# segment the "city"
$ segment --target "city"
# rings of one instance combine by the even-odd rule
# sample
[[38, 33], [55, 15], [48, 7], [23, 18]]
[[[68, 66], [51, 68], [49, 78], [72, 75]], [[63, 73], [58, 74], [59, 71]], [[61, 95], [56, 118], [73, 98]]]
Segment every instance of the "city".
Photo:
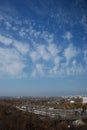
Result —
[[4, 104], [6, 108], [6, 103], [8, 107], [9, 105], [7, 112], [8, 114], [11, 110], [9, 109], [15, 108], [11, 111], [13, 112], [17, 111], [16, 110], [27, 114], [28, 117], [30, 114], [30, 112], [34, 116], [36, 115], [39, 119], [40, 120], [44, 122], [46, 120], [50, 120], [54, 122], [55, 120], [58, 124], [58, 122], [67, 122], [66, 125], [67, 125], [67, 129], [73, 128], [74, 129], [79, 127], [83, 127], [82, 128], [87, 126], [87, 96], [74, 96], [52, 97], [26, 97], [21, 96], [17, 97], [0, 97], [0, 110]]

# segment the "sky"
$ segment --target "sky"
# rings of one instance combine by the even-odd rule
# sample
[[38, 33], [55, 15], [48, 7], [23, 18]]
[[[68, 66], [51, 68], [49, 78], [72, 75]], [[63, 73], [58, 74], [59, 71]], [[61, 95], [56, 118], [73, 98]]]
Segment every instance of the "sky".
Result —
[[53, 96], [74, 95], [78, 95], [87, 94], [87, 0], [0, 0], [0, 96]]

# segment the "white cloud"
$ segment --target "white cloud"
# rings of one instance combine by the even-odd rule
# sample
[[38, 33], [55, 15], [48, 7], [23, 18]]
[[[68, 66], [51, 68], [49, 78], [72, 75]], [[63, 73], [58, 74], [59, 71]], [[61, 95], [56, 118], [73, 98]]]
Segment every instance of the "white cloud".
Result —
[[8, 45], [8, 47], [11, 43], [21, 54], [25, 54], [29, 52], [29, 45], [28, 44], [24, 42], [24, 43], [11, 38], [9, 38], [5, 36], [0, 35], [0, 42], [4, 44], [4, 45]]
[[52, 43], [54, 40], [54, 34], [50, 34], [50, 33], [46, 31], [42, 31], [41, 33], [41, 37], [45, 40], [48, 42], [46, 43]]
[[10, 23], [7, 21], [5, 21], [6, 28], [7, 30], [11, 29], [12, 26], [11, 23]]
[[33, 62], [34, 60], [34, 62], [40, 60], [41, 59], [47, 61], [49, 61], [51, 57], [50, 53], [48, 52], [45, 45], [39, 45], [35, 44], [33, 47], [34, 49], [35, 50], [30, 52], [30, 56]]
[[67, 64], [72, 58], [76, 57], [76, 56], [78, 53], [77, 49], [71, 44], [66, 48], [65, 47], [64, 53], [64, 57], [66, 58]]
[[60, 51], [59, 47], [58, 49], [57, 46], [54, 44], [49, 44], [47, 48], [49, 52], [51, 55], [52, 56], [56, 56]]
[[55, 58], [55, 62], [58, 62], [59, 58], [58, 60], [57, 55], [60, 51], [60, 49], [58, 49], [56, 45], [52, 44], [45, 44], [47, 45], [42, 44], [36, 45], [38, 44], [34, 44], [33, 48], [34, 49], [30, 51], [30, 54], [29, 54], [33, 62], [34, 60], [34, 62], [40, 60], [41, 59], [47, 62], [51, 61], [52, 59], [54, 61]]
[[58, 68], [59, 67], [55, 66], [53, 68], [49, 70], [49, 74], [52, 76], [59, 74], [58, 73]]
[[[19, 20], [20, 18], [11, 19], [13, 18], [9, 16], [7, 17], [0, 16], [0, 19], [2, 23], [3, 21], [5, 26], [4, 27], [6, 31], [6, 28], [8, 33], [4, 35], [0, 35], [0, 39], [1, 47], [3, 43], [3, 48], [0, 47], [0, 76], [2, 73], [11, 76], [18, 77], [22, 77], [25, 73], [33, 77], [42, 76], [60, 76], [73, 75], [87, 73], [87, 67], [83, 67], [87, 65], [87, 50], [83, 51], [80, 52], [81, 53], [80, 56], [83, 56], [83, 60], [79, 61], [81, 63], [78, 63], [79, 53], [79, 51], [77, 49], [74, 44], [69, 44], [67, 48], [63, 48], [65, 47], [54, 42], [55, 41], [54, 36], [54, 34], [47, 31], [44, 30], [46, 29], [38, 28], [38, 30], [33, 27], [34, 23], [33, 23], [29, 20], [24, 21], [24, 22]], [[66, 39], [69, 43], [72, 38], [73, 37], [71, 32], [67, 31], [69, 32], [65, 32], [64, 36], [63, 37], [65, 41]], [[86, 20], [85, 16], [82, 20], [84, 27], [86, 27], [86, 23], [85, 22]], [[19, 36], [19, 40], [12, 38], [13, 36]], [[14, 26], [11, 25], [11, 24], [14, 19]], [[84, 66], [81, 62], [84, 60], [85, 65]], [[31, 73], [29, 72], [28, 71], [30, 66], [31, 66], [30, 71], [32, 71]], [[8, 29], [11, 29], [11, 33], [10, 33]], [[24, 74], [24, 70], [28, 70], [25, 72]], [[30, 42], [25, 42], [28, 41]], [[84, 57], [83, 55], [84, 53]], [[31, 61], [32, 59], [32, 63]]]
[[84, 60], [87, 64], [87, 50], [84, 50]]
[[32, 60], [33, 62], [34, 60], [34, 62], [39, 60], [40, 58], [40, 56], [37, 51], [31, 51], [30, 54], [29, 54]]
[[86, 69], [84, 68], [85, 67], [80, 64], [76, 66], [76, 73], [79, 75], [81, 75], [85, 73]]
[[62, 59], [60, 56], [56, 56], [54, 59], [54, 64], [57, 66], [60, 62], [61, 58]]
[[19, 35], [23, 37], [27, 34], [26, 33], [24, 29], [25, 28], [21, 28], [19, 32]]
[[80, 64], [76, 65], [76, 63], [74, 66], [68, 67], [66, 69], [66, 74], [69, 75], [73, 75], [73, 76], [77, 75], [81, 75], [85, 73], [85, 71], [84, 67]]
[[66, 32], [63, 36], [64, 39], [69, 40], [72, 38], [72, 33], [70, 32]]
[[46, 47], [45, 45], [40, 45], [38, 46], [37, 47], [37, 51], [40, 56], [43, 60], [49, 60], [50, 58], [50, 54], [47, 52]]
[[[62, 57], [58, 56], [58, 54], [60, 51], [59, 47], [58, 49], [57, 46], [54, 44], [50, 44], [42, 45], [44, 44], [40, 45], [42, 44], [36, 45], [38, 44], [34, 45], [34, 51], [32, 51], [30, 52], [30, 56], [32, 60], [33, 61], [38, 64], [42, 61], [40, 61], [40, 59], [44, 60], [42, 62], [43, 62], [45, 67], [44, 71], [47, 73], [52, 74], [53, 73], [57, 74], [58, 70], [58, 67], [60, 63], [61, 58]], [[36, 70], [41, 70], [41, 72], [44, 72], [42, 70], [44, 70], [39, 68], [43, 66], [38, 66], [40, 65], [36, 66], [32, 73], [32, 75], [34, 78], [36, 74], [37, 76], [38, 71]], [[54, 64], [53, 68], [50, 68], [50, 63], [48, 67], [48, 65], [45, 64], [47, 63], [48, 64], [50, 62], [52, 64]]]
[[14, 25], [11, 29], [14, 31], [17, 31], [19, 29], [15, 26]]
[[44, 76], [44, 68], [43, 64], [38, 64], [40, 63], [36, 64], [34, 69], [31, 75], [33, 77]]
[[33, 39], [35, 42], [38, 41], [36, 42], [41, 41], [47, 43], [53, 43], [54, 39], [54, 34], [47, 32], [49, 31], [39, 30], [37, 31], [33, 26], [33, 24], [28, 23], [30, 24], [28, 24], [27, 22], [26, 26], [28, 26], [28, 28], [24, 27], [26, 28], [21, 27], [19, 30], [19, 35], [20, 37], [24, 37], [25, 39], [25, 37], [29, 39], [29, 40]]
[[54, 64], [53, 69], [52, 67], [49, 71], [49, 74], [54, 75], [55, 75], [59, 74], [59, 70], [60, 72], [59, 68], [60, 70], [59, 66], [61, 63], [61, 59], [63, 59], [59, 56], [57, 56], [53, 58], [53, 62]]
[[21, 59], [19, 54], [18, 53], [15, 49], [3, 48], [0, 47], [0, 72], [9, 76], [20, 77], [22, 77], [24, 74], [23, 70], [25, 67], [25, 65]]
[[26, 43], [24, 43], [14, 40], [14, 42], [13, 46], [22, 54], [27, 54], [29, 51], [29, 45]]
[[22, 77], [24, 75], [22, 71], [22, 70], [25, 66], [22, 62], [18, 61], [11, 63], [8, 65], [8, 64], [5, 66], [3, 66], [5, 70], [5, 74], [6, 73], [9, 75], [13, 76]]
[[12, 44], [13, 40], [10, 38], [8, 38], [4, 36], [0, 35], [0, 42], [6, 45], [8, 45]]
[[41, 76], [44, 75], [44, 73], [43, 64], [36, 64], [36, 69], [39, 75], [40, 74]]

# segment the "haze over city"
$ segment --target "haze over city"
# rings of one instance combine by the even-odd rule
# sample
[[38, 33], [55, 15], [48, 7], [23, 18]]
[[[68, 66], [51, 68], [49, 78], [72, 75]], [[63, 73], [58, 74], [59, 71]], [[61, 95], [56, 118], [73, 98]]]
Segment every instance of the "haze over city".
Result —
[[87, 1], [85, 0], [0, 0], [0, 96], [47, 96], [78, 95], [87, 94]]

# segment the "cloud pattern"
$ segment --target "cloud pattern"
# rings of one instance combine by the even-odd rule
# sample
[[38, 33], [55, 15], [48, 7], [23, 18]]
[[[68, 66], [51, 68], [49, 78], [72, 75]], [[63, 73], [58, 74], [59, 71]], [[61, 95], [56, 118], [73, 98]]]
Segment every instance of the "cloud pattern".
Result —
[[[9, 13], [8, 17], [5, 12], [1, 13], [0, 14], [0, 78], [9, 77], [17, 78], [30, 77], [28, 78], [35, 77], [57, 77], [76, 76], [80, 76], [84, 75], [84, 77], [87, 73], [87, 44], [80, 46], [77, 45], [80, 44], [73, 40], [74, 39], [76, 34], [74, 32], [65, 30], [61, 34], [58, 35], [55, 31], [51, 31], [44, 26], [38, 25], [37, 27], [39, 28], [36, 28], [36, 24], [34, 20], [28, 19], [30, 18], [21, 19], [21, 22], [19, 16], [15, 17], [11, 16]], [[62, 20], [65, 24], [69, 24], [70, 26], [74, 26], [72, 25], [77, 23], [72, 23], [71, 21], [70, 25], [69, 22], [70, 21], [66, 21], [66, 14], [61, 14], [61, 10], [59, 14], [55, 13], [56, 16], [52, 15], [52, 12], [50, 15], [51, 18], [55, 17], [59, 20], [60, 15]], [[84, 29], [84, 33], [87, 34], [87, 22], [86, 24], [87, 18], [85, 14], [79, 22], [80, 26], [82, 26], [82, 29]], [[81, 43], [83, 40], [83, 45], [86, 41], [86, 35], [84, 35], [81, 40]], [[60, 26], [60, 21], [58, 20], [59, 24], [58, 28], [62, 28]], [[40, 15], [39, 10], [36, 14]], [[68, 15], [68, 19], [70, 18]], [[51, 28], [54, 29], [54, 27]]]

